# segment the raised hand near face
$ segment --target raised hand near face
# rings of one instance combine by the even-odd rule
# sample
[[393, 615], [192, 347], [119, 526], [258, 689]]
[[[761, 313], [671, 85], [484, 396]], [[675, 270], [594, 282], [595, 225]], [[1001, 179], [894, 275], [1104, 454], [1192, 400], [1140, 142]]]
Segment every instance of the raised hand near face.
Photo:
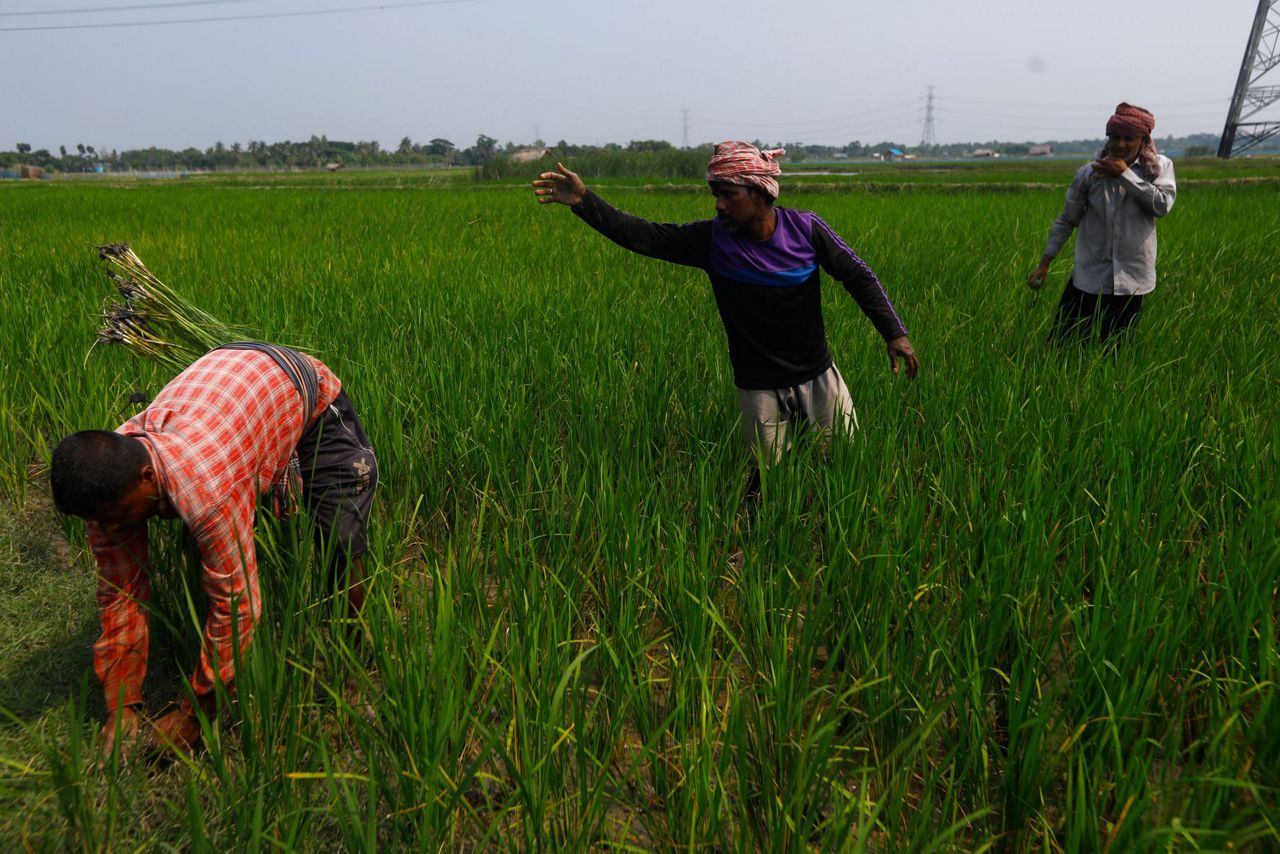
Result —
[[1104, 177], [1117, 178], [1129, 169], [1129, 165], [1124, 159], [1117, 157], [1108, 157], [1098, 159], [1092, 164], [1093, 174]]

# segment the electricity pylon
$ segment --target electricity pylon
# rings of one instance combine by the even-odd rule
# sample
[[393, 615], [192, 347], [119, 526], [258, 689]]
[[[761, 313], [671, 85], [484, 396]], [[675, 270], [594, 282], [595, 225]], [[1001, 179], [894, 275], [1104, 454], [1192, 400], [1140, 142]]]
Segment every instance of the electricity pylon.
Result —
[[1260, 86], [1254, 85], [1274, 67], [1280, 64], [1280, 0], [1259, 0], [1258, 6], [1218, 150], [1218, 156], [1225, 159], [1258, 145], [1280, 131], [1280, 120], [1241, 121], [1253, 117], [1280, 99], [1280, 85]]
[[929, 85], [926, 111], [919, 148], [923, 150], [933, 149], [936, 145], [934, 122], [934, 87]]

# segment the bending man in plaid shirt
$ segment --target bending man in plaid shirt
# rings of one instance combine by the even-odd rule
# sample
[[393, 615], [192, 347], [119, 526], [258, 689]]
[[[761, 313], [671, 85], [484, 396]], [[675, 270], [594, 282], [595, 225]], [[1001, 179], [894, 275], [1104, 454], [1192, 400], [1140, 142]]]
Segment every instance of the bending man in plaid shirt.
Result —
[[[207, 715], [214, 710], [214, 684], [234, 679], [235, 639], [244, 650], [261, 611], [253, 529], [258, 496], [273, 491], [279, 513], [289, 512], [298, 487], [315, 523], [317, 539], [332, 557], [335, 583], [346, 586], [352, 614], [363, 604], [361, 557], [367, 549], [366, 525], [378, 474], [373, 450], [338, 378], [321, 362], [283, 347], [249, 343], [213, 350], [196, 361], [162, 390], [148, 408], [114, 431], [83, 431], [66, 437], [53, 452], [51, 471], [52, 492], [59, 511], [84, 518], [99, 575], [97, 595], [102, 633], [94, 648], [94, 666], [104, 688], [108, 715], [102, 730], [105, 750], [138, 733], [148, 650], [148, 518], [182, 518], [198, 546], [209, 607], [199, 663], [190, 680], [195, 698]], [[154, 745], [190, 749], [199, 740], [199, 722], [191, 702], [185, 698], [177, 709], [155, 722]]]

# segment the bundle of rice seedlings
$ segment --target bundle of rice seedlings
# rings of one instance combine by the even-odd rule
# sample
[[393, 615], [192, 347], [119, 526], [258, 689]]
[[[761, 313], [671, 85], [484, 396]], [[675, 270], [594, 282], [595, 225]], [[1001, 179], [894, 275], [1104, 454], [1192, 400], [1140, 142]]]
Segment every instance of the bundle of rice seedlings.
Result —
[[203, 354], [220, 345], [245, 338], [244, 330], [226, 324], [190, 303], [154, 276], [126, 242], [98, 247], [99, 258], [108, 265], [106, 272], [125, 302], [121, 303], [105, 302], [101, 314], [103, 323], [98, 332], [97, 343], [122, 345], [136, 354], [177, 371], [183, 370]]

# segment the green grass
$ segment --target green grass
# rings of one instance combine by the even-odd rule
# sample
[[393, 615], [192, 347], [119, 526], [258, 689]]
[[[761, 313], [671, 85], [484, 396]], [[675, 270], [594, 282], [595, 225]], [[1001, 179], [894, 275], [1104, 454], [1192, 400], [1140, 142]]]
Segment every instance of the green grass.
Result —
[[[827, 283], [827, 331], [863, 428], [827, 462], [803, 448], [771, 473], [757, 524], [743, 531], [736, 517], [745, 466], [722, 330], [703, 275], [625, 254], [560, 208], [540, 209], [525, 188], [399, 183], [397, 177], [49, 184], [0, 187], [6, 239], [0, 249], [0, 485], [10, 500], [1, 532], [3, 619], [0, 836], [37, 848], [587, 848], [1149, 850], [1279, 846], [1280, 666], [1275, 647], [1280, 505], [1274, 329], [1280, 303], [1276, 184], [1184, 183], [1175, 212], [1160, 224], [1160, 280], [1133, 341], [1113, 359], [1093, 351], [1054, 353], [1041, 344], [1070, 259], [1055, 264], [1048, 294], [1036, 303], [1024, 287], [1074, 166], [1062, 163], [1035, 189], [803, 192], [782, 200], [819, 211], [879, 272], [909, 326], [924, 367], [916, 384], [890, 378], [882, 343], [842, 289]], [[66, 431], [113, 425], [132, 414], [128, 393], [162, 386], [165, 376], [119, 351], [86, 351], [107, 283], [90, 246], [127, 239], [157, 276], [218, 317], [254, 327], [267, 339], [310, 346], [341, 376], [377, 447], [382, 474], [363, 644], [340, 628], [299, 530], [271, 525], [261, 532], [264, 620], [241, 670], [234, 710], [194, 761], [98, 769], [92, 743], [103, 708], [88, 663], [94, 617], [91, 572], [78, 523], [53, 523], [32, 467]], [[198, 631], [179, 606], [191, 581], [174, 531], [156, 540], [158, 618], [147, 690], [151, 712], [160, 711], [193, 661]], [[710, 196], [616, 183], [605, 197], [640, 216], [676, 222], [710, 215]]]

